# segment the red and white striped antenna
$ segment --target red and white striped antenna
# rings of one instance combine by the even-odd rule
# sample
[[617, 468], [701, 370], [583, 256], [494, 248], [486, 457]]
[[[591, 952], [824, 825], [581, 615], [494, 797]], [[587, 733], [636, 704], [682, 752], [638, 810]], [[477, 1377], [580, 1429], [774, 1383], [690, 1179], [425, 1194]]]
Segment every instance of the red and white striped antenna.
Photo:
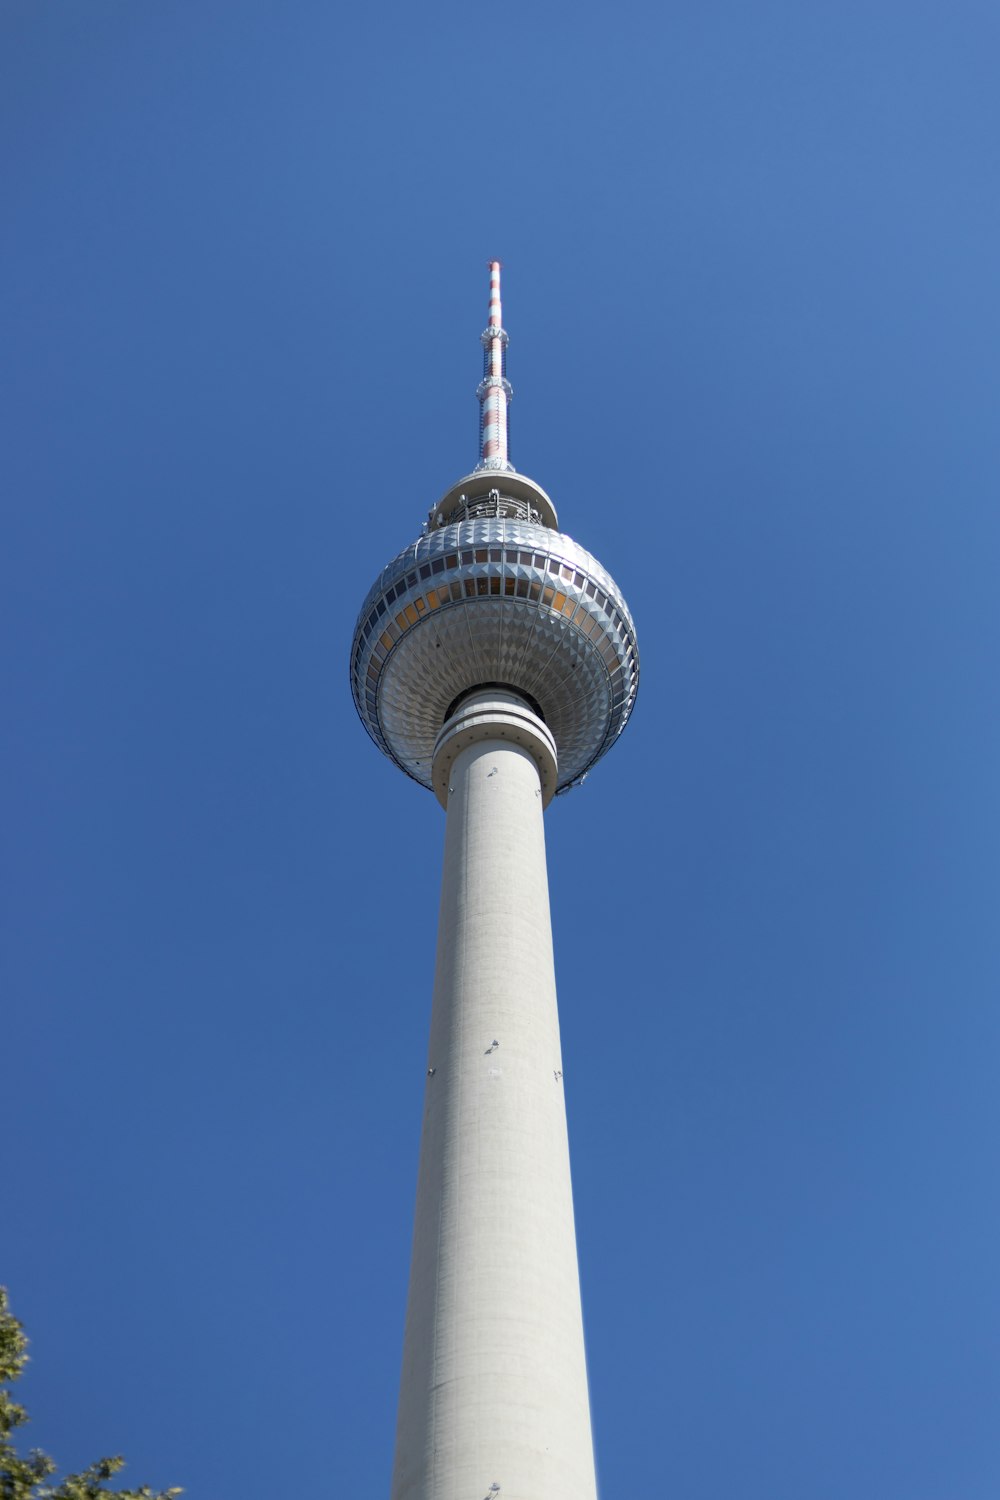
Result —
[[492, 259], [489, 263], [490, 280], [489, 322], [481, 337], [484, 350], [484, 375], [477, 391], [481, 409], [480, 423], [481, 453], [476, 472], [486, 470], [513, 471], [508, 455], [508, 407], [513, 395], [512, 387], [506, 377], [506, 354], [508, 336], [502, 325], [502, 311], [500, 287], [501, 261]]

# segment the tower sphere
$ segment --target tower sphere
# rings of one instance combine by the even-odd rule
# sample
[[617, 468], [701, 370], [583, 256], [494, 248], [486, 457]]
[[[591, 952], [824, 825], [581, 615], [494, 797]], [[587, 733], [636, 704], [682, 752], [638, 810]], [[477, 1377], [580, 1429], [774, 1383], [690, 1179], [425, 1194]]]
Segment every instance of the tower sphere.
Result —
[[376, 745], [410, 776], [431, 788], [435, 740], [457, 699], [481, 686], [516, 690], [536, 708], [554, 737], [559, 752], [556, 785], [544, 787], [545, 799], [577, 782], [617, 739], [632, 712], [638, 684], [639, 662], [634, 625], [624, 599], [613, 579], [588, 551], [558, 529], [555, 507], [539, 486], [511, 468], [481, 467], [455, 484], [431, 511], [425, 532], [383, 568], [360, 610], [351, 650], [351, 686], [359, 715]]

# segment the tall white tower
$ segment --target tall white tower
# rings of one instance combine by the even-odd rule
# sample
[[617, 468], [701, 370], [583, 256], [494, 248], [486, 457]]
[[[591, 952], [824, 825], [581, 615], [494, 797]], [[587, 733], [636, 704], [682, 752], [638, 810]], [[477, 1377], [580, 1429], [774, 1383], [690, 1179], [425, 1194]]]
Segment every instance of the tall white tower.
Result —
[[537, 484], [515, 472], [508, 458], [507, 335], [502, 326], [499, 262], [493, 261], [481, 385], [481, 462], [431, 509], [425, 533], [384, 568], [361, 608], [351, 651], [352, 688], [359, 713], [374, 742], [408, 774], [434, 791], [446, 813], [444, 865], [416, 1210], [391, 1500], [595, 1500], [596, 1492], [580, 1300], [542, 818], [553, 795], [577, 784], [625, 728], [638, 688], [638, 657], [633, 623], [618, 587], [591, 555], [557, 529], [555, 506]]

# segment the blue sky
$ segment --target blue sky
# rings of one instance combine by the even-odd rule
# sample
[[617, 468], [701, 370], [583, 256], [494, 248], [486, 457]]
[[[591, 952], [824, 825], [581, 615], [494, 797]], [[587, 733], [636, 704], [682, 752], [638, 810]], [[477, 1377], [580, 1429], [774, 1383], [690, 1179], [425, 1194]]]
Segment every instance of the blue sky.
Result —
[[613, 571], [634, 610], [643, 662], [637, 709], [621, 744], [546, 817], [583, 1288], [601, 1494], [747, 1500], [995, 1500], [1000, 1483], [1000, 1206], [997, 1193], [1000, 821], [997, 675], [1000, 17], [994, 4], [888, 3], [333, 7], [314, 0], [6, 0], [0, 19], [3, 561], [3, 1087], [8, 1141], [0, 1271], [33, 1338], [31, 1438], [71, 1465], [120, 1448], [133, 1478], [215, 1500], [261, 1500], [292, 1491], [372, 1498], [388, 1494], [444, 821], [436, 803], [376, 753], [353, 713], [346, 664], [355, 614], [377, 570], [417, 532], [430, 503], [474, 463], [488, 256], [503, 258], [514, 462], [553, 494], [564, 527]]

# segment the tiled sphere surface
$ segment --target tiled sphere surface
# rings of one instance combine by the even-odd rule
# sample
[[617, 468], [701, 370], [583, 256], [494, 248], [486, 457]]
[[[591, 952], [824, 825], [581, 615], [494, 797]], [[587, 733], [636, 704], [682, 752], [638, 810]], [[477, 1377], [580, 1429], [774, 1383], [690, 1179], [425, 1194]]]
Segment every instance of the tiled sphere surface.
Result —
[[600, 563], [568, 536], [520, 519], [493, 518], [460, 521], [422, 535], [384, 568], [366, 598], [355, 629], [351, 655], [352, 690], [360, 717], [377, 745], [413, 778], [430, 788], [433, 747], [450, 705], [461, 692], [486, 683], [502, 683], [519, 689], [537, 702], [558, 746], [558, 789], [569, 787], [604, 754], [624, 728], [636, 697], [639, 665], [634, 625], [620, 591]]

